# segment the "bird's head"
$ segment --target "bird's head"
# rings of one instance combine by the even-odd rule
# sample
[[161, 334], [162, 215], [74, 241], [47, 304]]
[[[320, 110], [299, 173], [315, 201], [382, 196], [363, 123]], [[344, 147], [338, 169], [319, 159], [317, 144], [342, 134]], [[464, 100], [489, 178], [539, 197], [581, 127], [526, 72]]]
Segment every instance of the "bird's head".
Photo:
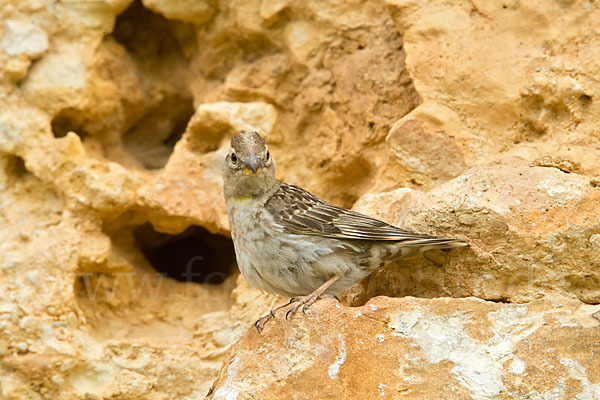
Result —
[[269, 190], [276, 183], [275, 174], [275, 163], [270, 154], [265, 141], [258, 133], [253, 132], [242, 131], [231, 139], [231, 147], [225, 159], [223, 167], [223, 173], [225, 185], [225, 194], [228, 199], [236, 198], [239, 199], [257, 197]]

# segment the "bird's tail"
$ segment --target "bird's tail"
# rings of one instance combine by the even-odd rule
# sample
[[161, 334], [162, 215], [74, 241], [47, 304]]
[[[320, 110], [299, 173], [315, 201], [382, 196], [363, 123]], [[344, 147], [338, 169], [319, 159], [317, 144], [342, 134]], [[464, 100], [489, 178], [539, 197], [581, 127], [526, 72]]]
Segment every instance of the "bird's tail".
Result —
[[451, 249], [470, 246], [467, 242], [461, 239], [438, 238], [430, 237], [425, 238], [418, 238], [387, 244], [385, 247], [385, 254], [382, 258], [387, 261], [393, 261], [409, 257], [419, 253], [423, 253], [432, 250], [436, 250]]
[[[451, 249], [463, 247], [468, 247], [469, 245], [467, 242], [461, 239], [451, 239], [433, 238], [431, 239], [427, 239], [415, 241], [416, 243], [414, 245], [418, 247], [418, 251], [422, 253], [426, 251], [437, 249]], [[414, 244], [405, 243], [409, 246], [413, 246]]]

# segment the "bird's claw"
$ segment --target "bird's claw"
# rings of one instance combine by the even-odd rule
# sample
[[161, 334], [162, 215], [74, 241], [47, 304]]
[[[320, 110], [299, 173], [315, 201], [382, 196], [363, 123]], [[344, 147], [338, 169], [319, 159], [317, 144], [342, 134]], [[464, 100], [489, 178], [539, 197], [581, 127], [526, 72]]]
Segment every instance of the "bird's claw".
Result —
[[290, 319], [289, 318], [289, 315], [295, 313], [298, 307], [299, 306], [294, 306], [290, 308], [286, 313], [286, 320]]
[[269, 310], [271, 311], [266, 315], [258, 319], [254, 324], [256, 329], [260, 335], [264, 326], [271, 318], [275, 318], [275, 314], [273, 310]]
[[257, 319], [259, 320], [256, 320], [254, 324], [255, 328], [260, 335], [261, 331], [263, 324], [260, 323], [261, 319]]

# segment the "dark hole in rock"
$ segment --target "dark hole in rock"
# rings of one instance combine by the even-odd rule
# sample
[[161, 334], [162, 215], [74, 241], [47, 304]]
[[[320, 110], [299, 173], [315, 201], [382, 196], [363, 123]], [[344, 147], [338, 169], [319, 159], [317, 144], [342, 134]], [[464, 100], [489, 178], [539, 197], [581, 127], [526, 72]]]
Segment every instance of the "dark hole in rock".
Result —
[[212, 234], [202, 227], [192, 226], [180, 234], [173, 235], [157, 232], [147, 223], [134, 229], [133, 233], [136, 245], [156, 271], [178, 281], [214, 284], [222, 283], [231, 273], [231, 267], [235, 260], [233, 244], [229, 238], [216, 234]]
[[508, 304], [511, 302], [505, 297], [498, 297], [500, 298], [491, 299], [487, 299], [485, 300], [493, 302], [498, 303], [504, 303]]
[[83, 140], [88, 133], [84, 127], [85, 121], [82, 121], [81, 114], [78, 110], [67, 108], [56, 114], [52, 120], [51, 125], [53, 133], [56, 138], [61, 138], [67, 135], [67, 133], [71, 131], [75, 133]]
[[179, 21], [170, 20], [144, 7], [140, 0], [136, 0], [121, 14], [117, 17], [112, 37], [119, 43], [125, 47], [137, 66], [138, 72], [148, 97], [143, 116], [130, 125], [122, 138], [124, 150], [146, 169], [160, 169], [166, 164], [177, 141], [181, 138], [194, 111], [192, 93], [188, 90], [189, 70], [189, 58], [196, 49], [194, 28], [190, 25]]
[[189, 24], [178, 21], [170, 20], [145, 8], [140, 0], [135, 0], [124, 12], [117, 17], [113, 33], [113, 37], [127, 49], [134, 58], [140, 61], [159, 63], [175, 55], [189, 58], [195, 47], [195, 35], [194, 28]]
[[11, 175], [20, 178], [26, 175], [29, 172], [26, 168], [24, 160], [18, 156], [10, 155], [7, 160], [5, 168], [7, 175]]
[[161, 169], [167, 162], [175, 145], [181, 138], [194, 111], [192, 98], [173, 95], [164, 98], [157, 107], [148, 111], [144, 117], [135, 124], [123, 137], [123, 147], [131, 154], [147, 169]]
[[581, 94], [583, 95], [579, 96], [579, 100], [582, 104], [584, 106], [588, 106], [592, 101], [592, 97], [586, 94]]

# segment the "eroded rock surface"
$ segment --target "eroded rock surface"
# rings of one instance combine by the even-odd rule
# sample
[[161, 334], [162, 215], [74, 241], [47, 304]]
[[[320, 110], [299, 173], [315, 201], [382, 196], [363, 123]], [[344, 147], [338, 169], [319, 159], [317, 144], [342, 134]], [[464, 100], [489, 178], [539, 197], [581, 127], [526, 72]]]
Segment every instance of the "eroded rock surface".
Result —
[[[71, 1], [7, 0], [0, 5], [0, 365], [0, 399], [202, 399], [218, 376], [212, 396], [291, 397], [290, 387], [298, 387], [297, 397], [350, 398], [353, 389], [369, 397], [436, 398], [449, 389], [458, 398], [596, 398], [599, 380], [593, 359], [598, 322], [590, 317], [600, 301], [599, 109], [599, 7], [593, 2], [449, 2], [411, 0], [295, 2], [283, 0], [242, 1], [132, 0]], [[258, 293], [237, 275], [222, 194], [221, 161], [230, 137], [241, 129], [257, 129], [266, 137], [282, 180], [305, 187], [324, 199], [417, 231], [467, 239], [471, 248], [425, 255], [382, 269], [344, 294], [341, 308], [328, 301], [316, 305], [313, 315], [271, 325], [261, 338], [251, 329], [255, 319], [286, 300]], [[396, 354], [387, 371], [375, 369], [361, 382], [366, 365], [378, 365], [382, 354]], [[419, 297], [403, 299], [380, 298], [355, 309], [375, 296]]]
[[[341, 399], [414, 398], [490, 399], [495, 398], [594, 398], [600, 395], [600, 378], [595, 357], [599, 350], [600, 330], [588, 311], [598, 308], [575, 302], [559, 307], [549, 301], [535, 301], [528, 304], [497, 304], [472, 298], [458, 299], [420, 299], [408, 297], [401, 299], [377, 297], [361, 307], [341, 307], [332, 300], [319, 302], [307, 315], [297, 315], [287, 322], [282, 314], [260, 334], [252, 330], [230, 350], [209, 399], [254, 398], [268, 399], [297, 398]], [[548, 372], [552, 370], [552, 379], [548, 379]]]
[[600, 191], [592, 183], [590, 177], [564, 172], [557, 168], [499, 166], [495, 167], [479, 167], [466, 171], [459, 177], [435, 188], [426, 193], [404, 189], [393, 192], [364, 196], [355, 206], [356, 210], [375, 215], [388, 222], [414, 231], [466, 238], [472, 247], [453, 251], [447, 254], [430, 254], [429, 258], [414, 259], [379, 269], [360, 285], [353, 288], [349, 296], [352, 303], [363, 302], [374, 295], [394, 293], [398, 296], [408, 295], [427, 297], [451, 296], [456, 297], [476, 296], [488, 300], [522, 302], [541, 297], [548, 292], [566, 292], [587, 303], [600, 303], [600, 268], [597, 243], [600, 230]]

